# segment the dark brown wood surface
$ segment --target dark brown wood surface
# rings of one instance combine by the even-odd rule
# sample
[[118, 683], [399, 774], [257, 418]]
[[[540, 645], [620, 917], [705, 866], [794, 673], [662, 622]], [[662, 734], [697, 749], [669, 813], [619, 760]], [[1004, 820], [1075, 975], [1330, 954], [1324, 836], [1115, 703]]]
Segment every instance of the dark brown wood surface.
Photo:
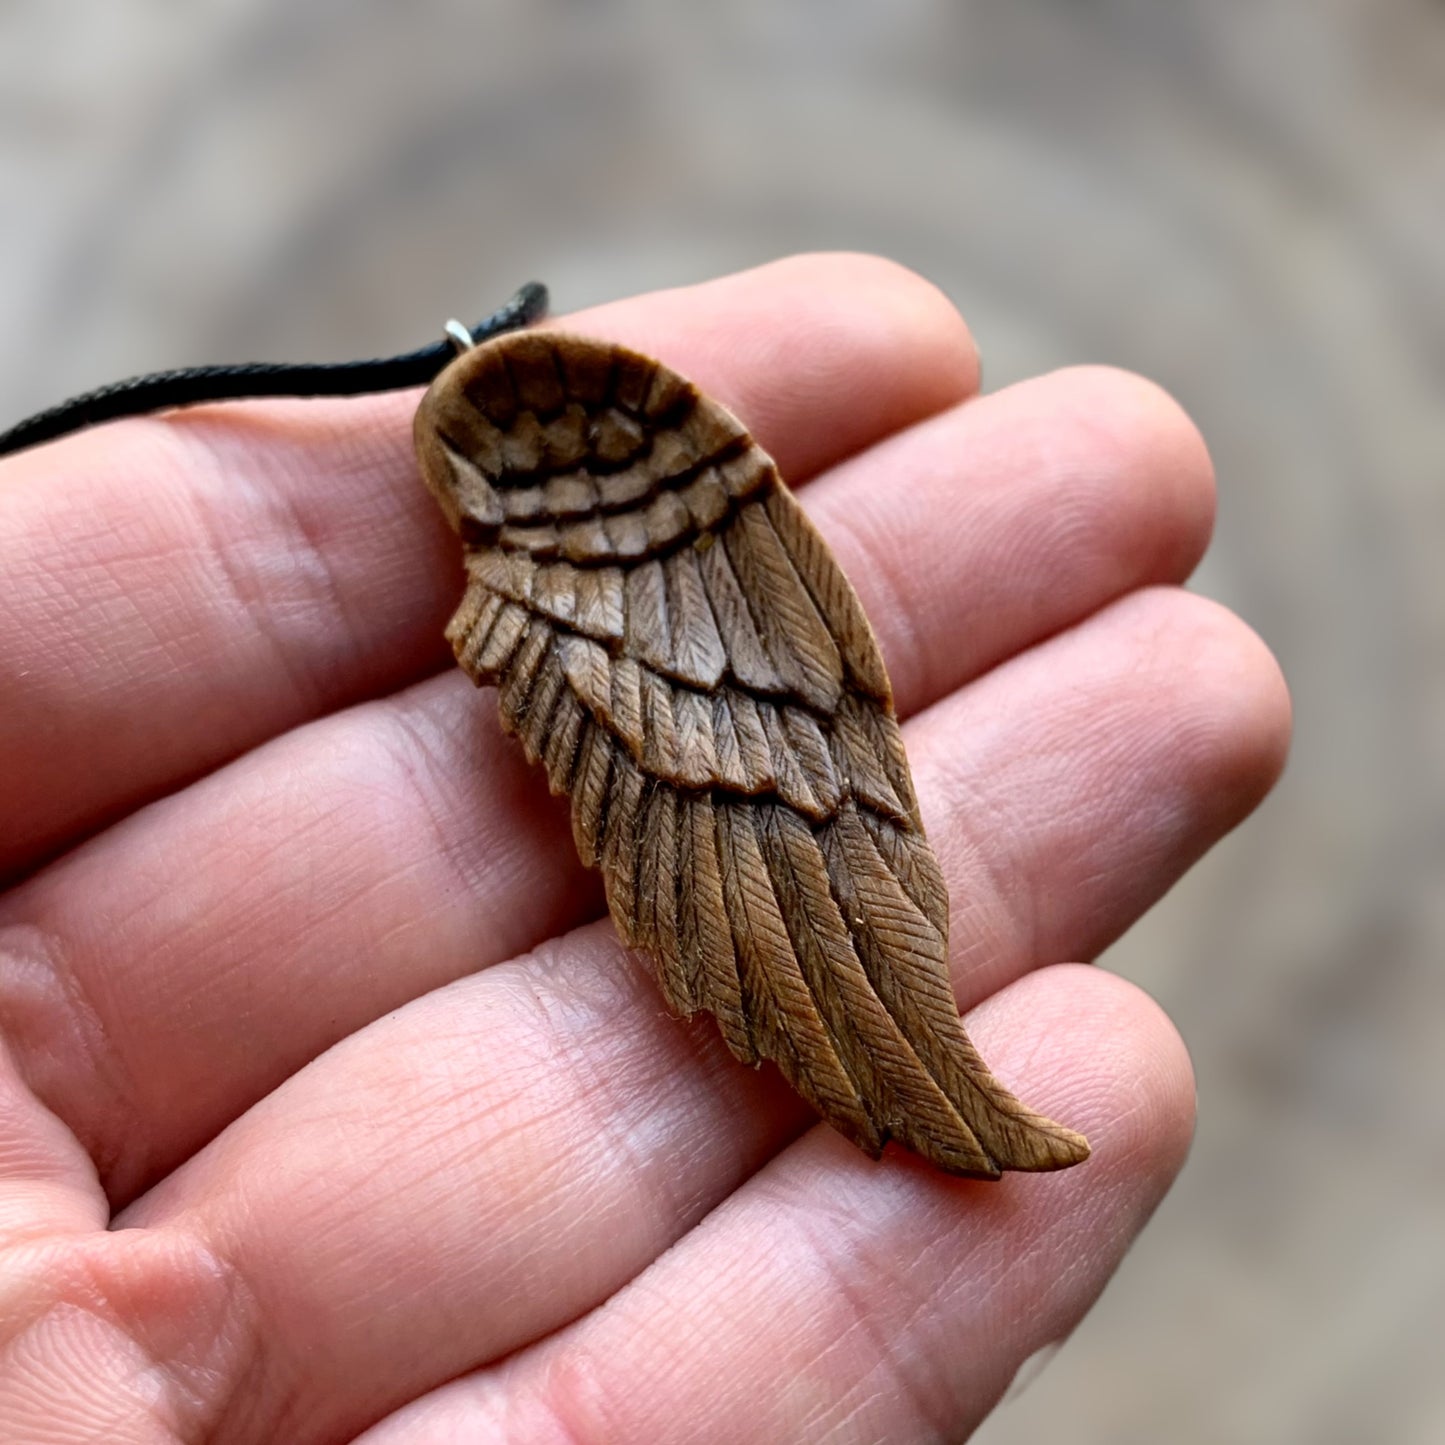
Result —
[[994, 1079], [962, 1031], [948, 973], [948, 893], [923, 830], [881, 653], [851, 586], [763, 452], [736, 418], [660, 363], [610, 343], [533, 331], [474, 347], [439, 376], [417, 413], [416, 438], [424, 477], [465, 544], [469, 586], [447, 632], [460, 663], [478, 684], [497, 685], [502, 722], [572, 803], [574, 839], [584, 863], [602, 869], [612, 917], [622, 938], [652, 959], [666, 1003], [679, 1014], [713, 1013], [732, 1054], [748, 1065], [770, 1058], [822, 1117], [874, 1157], [894, 1138], [949, 1172], [977, 1177], [1066, 1167], [1088, 1156], [1084, 1139], [1027, 1109]]

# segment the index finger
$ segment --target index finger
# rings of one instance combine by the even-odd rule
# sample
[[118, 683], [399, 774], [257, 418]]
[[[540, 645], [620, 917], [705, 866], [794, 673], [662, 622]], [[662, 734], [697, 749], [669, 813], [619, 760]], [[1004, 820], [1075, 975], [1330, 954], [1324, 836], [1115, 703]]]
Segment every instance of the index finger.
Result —
[[[417, 478], [409, 437], [416, 392], [344, 400], [244, 403], [121, 422], [21, 455], [0, 469], [0, 569], [7, 591], [0, 629], [0, 789], [7, 815], [0, 843], [0, 877], [22, 871], [104, 823], [306, 720], [403, 686], [446, 663], [441, 627], [459, 592], [459, 566], [452, 539]], [[568, 326], [653, 351], [740, 414], [794, 482], [968, 395], [978, 382], [974, 348], [960, 317], [934, 287], [892, 263], [859, 256], [798, 257], [709, 283], [603, 306], [568, 319]]]

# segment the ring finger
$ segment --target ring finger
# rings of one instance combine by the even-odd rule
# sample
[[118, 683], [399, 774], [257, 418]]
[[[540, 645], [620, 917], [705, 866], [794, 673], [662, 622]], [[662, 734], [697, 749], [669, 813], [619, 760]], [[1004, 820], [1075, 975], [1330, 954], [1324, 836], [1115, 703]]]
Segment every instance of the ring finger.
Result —
[[[260, 1420], [306, 1423], [295, 1438], [345, 1433], [456, 1373], [508, 1353], [593, 1307], [653, 1260], [808, 1124], [806, 1112], [772, 1075], [737, 1068], [704, 1020], [687, 1029], [663, 1015], [650, 984], [599, 923], [518, 961], [434, 993], [355, 1036], [283, 1087], [127, 1213], [120, 1223], [197, 1241], [244, 1281], [262, 1362], [251, 1362]], [[1120, 603], [1073, 631], [1018, 658], [909, 725], [924, 810], [956, 899], [954, 965], [965, 1006], [1038, 964], [1083, 953], [1117, 930], [1260, 798], [1280, 765], [1286, 717], [1277, 671], [1248, 631], [1210, 605], [1178, 592], [1151, 592]], [[977, 817], [991, 819], [986, 845], [975, 830]]]

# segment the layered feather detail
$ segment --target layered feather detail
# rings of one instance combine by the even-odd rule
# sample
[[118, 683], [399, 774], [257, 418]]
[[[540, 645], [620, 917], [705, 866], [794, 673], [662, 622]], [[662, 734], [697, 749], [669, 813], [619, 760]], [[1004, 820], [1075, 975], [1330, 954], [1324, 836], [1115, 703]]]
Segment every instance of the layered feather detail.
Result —
[[678, 1014], [712, 1013], [731, 1052], [746, 1064], [769, 1058], [822, 1117], [873, 1156], [892, 1138], [952, 1173], [991, 1178], [1008, 1169], [1059, 1169], [1087, 1157], [1084, 1139], [1026, 1108], [993, 1078], [963, 1032], [948, 974], [948, 894], [922, 828], [882, 657], [852, 588], [763, 453], [737, 420], [663, 365], [618, 346], [550, 333], [515, 333], [470, 350], [439, 377], [418, 413], [417, 440], [424, 476], [466, 544], [468, 588], [447, 632], [460, 664], [480, 684], [496, 684], [503, 723], [570, 802], [578, 856], [603, 872], [610, 910], [622, 939], [651, 958], [667, 1005]]

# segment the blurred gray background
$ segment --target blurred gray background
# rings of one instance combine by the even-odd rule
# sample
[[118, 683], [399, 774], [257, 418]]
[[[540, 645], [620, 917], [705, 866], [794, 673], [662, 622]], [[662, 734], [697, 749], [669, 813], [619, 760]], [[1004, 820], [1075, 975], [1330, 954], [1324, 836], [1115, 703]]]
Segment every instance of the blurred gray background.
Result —
[[980, 1434], [984, 1442], [1441, 1442], [1445, 1437], [1445, 573], [1445, 10], [1438, 0], [1012, 0], [752, 0], [675, 7], [660, 0], [310, 0], [0, 0], [0, 424], [83, 386], [153, 367], [220, 359], [368, 356], [429, 339], [441, 317], [485, 311], [523, 277], [547, 278], [560, 309], [731, 269], [798, 248], [858, 247], [889, 253], [940, 282], [972, 320], [993, 386], [1069, 361], [1109, 360], [1158, 377], [1194, 412], [1213, 448], [1222, 485], [1218, 542], [1197, 584], [1245, 614], [1280, 654], [1297, 700], [1298, 744], [1279, 793], [1106, 959], [1159, 997], [1181, 1025], [1197, 1063], [1203, 1110], [1192, 1163], [1111, 1290], [1071, 1343]]

